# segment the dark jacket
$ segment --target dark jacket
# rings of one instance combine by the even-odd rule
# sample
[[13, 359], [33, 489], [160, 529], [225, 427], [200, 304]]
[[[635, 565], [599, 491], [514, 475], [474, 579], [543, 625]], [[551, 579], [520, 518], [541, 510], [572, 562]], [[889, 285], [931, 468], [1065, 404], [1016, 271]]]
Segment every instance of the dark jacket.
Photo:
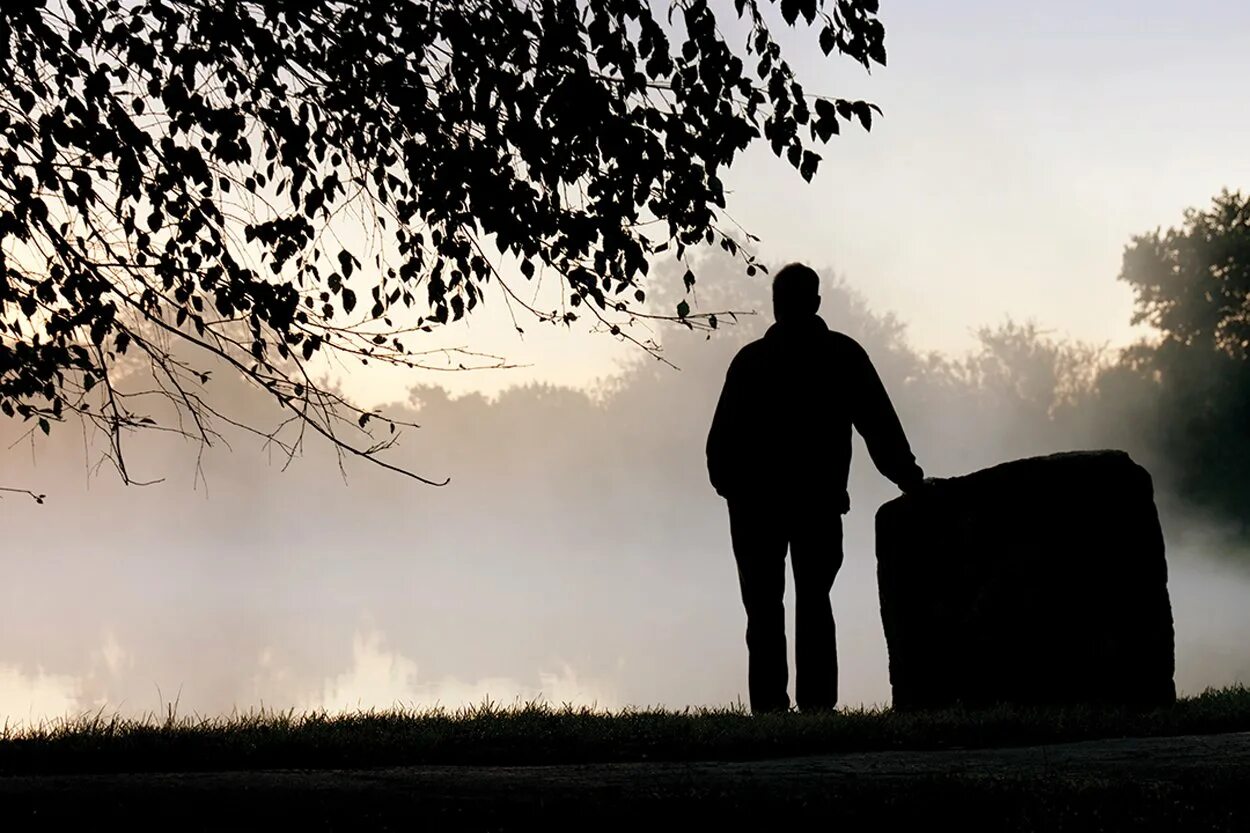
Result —
[[851, 454], [851, 427], [859, 431], [878, 470], [903, 489], [918, 485], [923, 478], [883, 384], [864, 349], [852, 338], [830, 330], [818, 315], [770, 327], [763, 338], [744, 346], [731, 362], [707, 440], [707, 465], [712, 486], [725, 498], [775, 495], [789, 499], [802, 496], [832, 501], [840, 513], [850, 510], [847, 484]]

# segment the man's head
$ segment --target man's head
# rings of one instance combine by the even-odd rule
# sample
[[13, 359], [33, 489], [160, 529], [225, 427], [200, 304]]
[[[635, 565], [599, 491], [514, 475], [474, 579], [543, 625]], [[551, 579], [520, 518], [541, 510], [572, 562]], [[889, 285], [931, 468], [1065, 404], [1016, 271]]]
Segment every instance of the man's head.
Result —
[[784, 323], [816, 314], [820, 306], [819, 279], [814, 270], [807, 266], [799, 263], [792, 263], [779, 270], [774, 277], [772, 286], [774, 315], [777, 322]]

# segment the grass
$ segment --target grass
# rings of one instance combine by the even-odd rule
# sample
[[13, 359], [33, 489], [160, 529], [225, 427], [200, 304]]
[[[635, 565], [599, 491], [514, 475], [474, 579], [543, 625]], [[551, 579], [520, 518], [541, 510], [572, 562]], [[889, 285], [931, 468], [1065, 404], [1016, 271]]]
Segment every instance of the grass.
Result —
[[1040, 744], [1106, 738], [1250, 731], [1250, 689], [1237, 686], [1178, 700], [1173, 706], [1148, 711], [1098, 707], [959, 709], [928, 712], [897, 712], [887, 709], [842, 711], [820, 715], [793, 714], [752, 716], [740, 707], [683, 710], [631, 709], [617, 711], [533, 703], [505, 706], [487, 701], [480, 706], [453, 711], [447, 709], [368, 711], [340, 715], [257, 711], [216, 718], [178, 716], [172, 708], [167, 715], [134, 719], [96, 714], [0, 731], [0, 774], [206, 771], [211, 770], [361, 768], [410, 765], [501, 765], [641, 761], [736, 760], [854, 751], [950, 749]]

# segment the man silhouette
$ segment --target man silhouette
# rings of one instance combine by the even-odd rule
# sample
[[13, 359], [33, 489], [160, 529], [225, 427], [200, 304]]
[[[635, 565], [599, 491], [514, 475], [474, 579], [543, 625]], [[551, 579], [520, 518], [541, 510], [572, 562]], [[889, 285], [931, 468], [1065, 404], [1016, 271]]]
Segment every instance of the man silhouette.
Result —
[[732, 542], [747, 619], [749, 699], [753, 713], [789, 710], [784, 606], [785, 560], [788, 546], [796, 588], [796, 702], [803, 711], [832, 709], [837, 701], [838, 671], [830, 592], [842, 559], [842, 515], [850, 510], [847, 489], [853, 425], [864, 439], [875, 466], [907, 493], [921, 486], [923, 478], [883, 384], [863, 348], [850, 337], [830, 330], [819, 315], [819, 277], [809, 266], [791, 263], [777, 273], [772, 284], [775, 322], [762, 338], [743, 347], [731, 362], [707, 440], [707, 465], [712, 486], [727, 500]]

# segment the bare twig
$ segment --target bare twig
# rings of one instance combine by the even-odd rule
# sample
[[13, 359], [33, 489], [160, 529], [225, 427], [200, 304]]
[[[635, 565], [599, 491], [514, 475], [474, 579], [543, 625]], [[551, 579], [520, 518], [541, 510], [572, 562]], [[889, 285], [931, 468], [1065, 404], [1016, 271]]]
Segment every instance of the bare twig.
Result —
[[[46, 495], [37, 493], [27, 489], [6, 487], [0, 487], [0, 492], [26, 495], [33, 499], [36, 503], [41, 504], [45, 503]], [[0, 495], [0, 499], [3, 499], [3, 495]]]

